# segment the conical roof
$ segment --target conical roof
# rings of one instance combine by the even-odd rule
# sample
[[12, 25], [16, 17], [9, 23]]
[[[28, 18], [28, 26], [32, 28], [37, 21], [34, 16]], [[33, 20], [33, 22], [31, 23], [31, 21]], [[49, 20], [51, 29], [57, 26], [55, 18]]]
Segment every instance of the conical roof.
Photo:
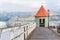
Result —
[[41, 6], [41, 7], [35, 16], [48, 16], [48, 12], [45, 10], [43, 6]]

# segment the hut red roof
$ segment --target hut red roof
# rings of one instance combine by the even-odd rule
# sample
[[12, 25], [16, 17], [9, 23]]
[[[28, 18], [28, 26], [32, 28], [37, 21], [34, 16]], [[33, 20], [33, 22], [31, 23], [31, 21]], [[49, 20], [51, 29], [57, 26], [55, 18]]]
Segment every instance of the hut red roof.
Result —
[[35, 16], [48, 16], [48, 12], [45, 10], [43, 6], [41, 6], [41, 7]]

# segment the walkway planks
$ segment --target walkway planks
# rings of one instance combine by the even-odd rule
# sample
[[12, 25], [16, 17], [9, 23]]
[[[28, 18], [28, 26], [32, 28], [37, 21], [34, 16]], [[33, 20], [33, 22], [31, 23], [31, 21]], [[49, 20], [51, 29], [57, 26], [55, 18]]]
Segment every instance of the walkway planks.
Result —
[[40, 28], [36, 28], [36, 29], [32, 35], [30, 39], [31, 40], [60, 40], [60, 37], [59, 37], [53, 32], [47, 28], [39, 27]]

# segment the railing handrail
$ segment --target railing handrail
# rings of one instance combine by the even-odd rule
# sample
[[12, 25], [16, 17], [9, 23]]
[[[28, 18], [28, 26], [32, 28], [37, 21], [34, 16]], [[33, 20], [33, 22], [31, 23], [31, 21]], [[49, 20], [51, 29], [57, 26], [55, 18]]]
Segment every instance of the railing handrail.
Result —
[[[18, 28], [21, 29], [23, 28], [24, 30], [25, 31], [21, 33], [11, 39], [12, 40], [13, 40], [17, 38], [23, 34], [25, 33], [32, 28], [34, 27], [31, 27], [29, 28], [27, 27], [33, 25], [36, 23], [31, 23], [27, 24], [21, 26], [23, 27], [18, 26], [17, 30]], [[8, 27], [4, 28], [0, 28], [3, 32], [4, 29], [8, 29], [10, 28], [12, 29], [8, 31], [10, 31], [14, 28], [17, 28], [15, 27]], [[25, 30], [25, 28], [27, 28], [29, 29]]]
[[20, 36], [25, 33], [32, 28], [32, 27], [28, 29], [19, 35], [12, 39], [10, 40], [12, 40]]

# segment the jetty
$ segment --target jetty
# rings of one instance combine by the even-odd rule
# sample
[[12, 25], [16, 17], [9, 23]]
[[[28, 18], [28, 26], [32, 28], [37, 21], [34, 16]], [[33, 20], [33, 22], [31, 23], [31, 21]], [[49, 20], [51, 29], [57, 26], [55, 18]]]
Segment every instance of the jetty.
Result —
[[[35, 16], [35, 18], [34, 22], [31, 22], [26, 24], [20, 25], [21, 24], [17, 25], [16, 25], [12, 27], [10, 26], [11, 27], [0, 28], [0, 40], [60, 40], [60, 38], [57, 34], [56, 36], [56, 32], [55, 34], [52, 30], [49, 29], [49, 14], [48, 13], [42, 5], [41, 7]], [[22, 23], [23, 23], [23, 22], [22, 21]]]

